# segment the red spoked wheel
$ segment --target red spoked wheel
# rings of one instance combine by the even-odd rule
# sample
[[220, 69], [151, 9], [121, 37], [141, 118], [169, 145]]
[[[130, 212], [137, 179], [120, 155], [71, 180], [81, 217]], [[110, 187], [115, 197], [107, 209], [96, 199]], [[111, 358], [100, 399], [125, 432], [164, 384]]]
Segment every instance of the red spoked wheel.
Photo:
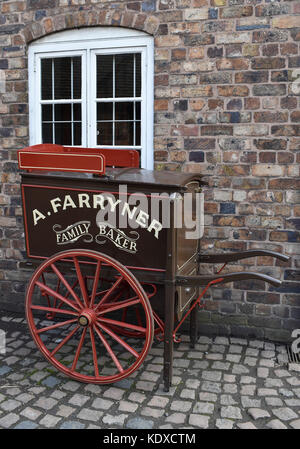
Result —
[[[152, 344], [154, 331], [152, 310], [146, 294], [139, 282], [129, 270], [114, 259], [104, 254], [88, 250], [67, 250], [59, 253], [49, 258], [38, 267], [31, 279], [27, 290], [25, 307], [29, 328], [35, 342], [42, 353], [55, 368], [72, 378], [82, 382], [103, 384], [116, 382], [128, 376], [140, 367]], [[135, 332], [144, 338], [132, 338]], [[140, 309], [137, 316], [136, 308]]]

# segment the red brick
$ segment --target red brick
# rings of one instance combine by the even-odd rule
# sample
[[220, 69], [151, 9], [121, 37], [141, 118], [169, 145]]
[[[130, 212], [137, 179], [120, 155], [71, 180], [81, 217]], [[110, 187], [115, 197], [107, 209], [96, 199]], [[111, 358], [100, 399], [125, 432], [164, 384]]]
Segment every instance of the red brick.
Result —
[[253, 58], [252, 61], [252, 69], [277, 69], [284, 68], [286, 63], [284, 58], [276, 57], [259, 57], [257, 58]]
[[295, 111], [291, 112], [291, 121], [294, 122], [300, 122], [300, 111]]
[[164, 99], [156, 99], [154, 103], [154, 109], [157, 110], [168, 110], [168, 106], [169, 104], [168, 100]]
[[234, 6], [230, 7], [227, 7], [221, 8], [220, 13], [220, 18], [237, 18], [251, 16], [253, 12], [253, 7], [251, 6]]
[[284, 97], [280, 99], [281, 103], [281, 108], [286, 109], [296, 109], [297, 107], [297, 98], [295, 97]]
[[249, 88], [246, 86], [217, 86], [219, 95], [222, 96], [228, 97], [231, 96], [239, 96], [243, 97], [248, 96], [249, 92]]
[[198, 136], [199, 134], [199, 126], [197, 125], [175, 125], [171, 126], [171, 135], [174, 136]]
[[283, 126], [272, 126], [271, 131], [274, 136], [299, 136], [300, 134], [300, 126], [296, 125], [287, 125]]
[[266, 111], [264, 112], [254, 112], [254, 121], [260, 123], [270, 123], [275, 122], [273, 123], [282, 122], [287, 122], [288, 120], [288, 113], [286, 112], [272, 112]]
[[219, 109], [223, 109], [224, 105], [224, 101], [220, 99], [210, 99], [212, 98], [208, 99], [208, 108], [211, 110]]
[[292, 164], [294, 161], [294, 154], [289, 152], [278, 152], [277, 156], [279, 165], [280, 164]]
[[260, 108], [260, 98], [250, 97], [249, 98], [245, 98], [244, 101], [245, 105], [245, 109], [255, 110]]
[[298, 45], [294, 43], [288, 42], [289, 43], [284, 43], [280, 44], [280, 51], [282, 55], [288, 55], [297, 54], [298, 52]]
[[217, 60], [217, 61], [216, 65], [218, 70], [247, 70], [249, 66], [249, 63], [247, 59], [239, 58], [230, 58], [226, 59], [224, 58]]
[[205, 213], [210, 214], [214, 214], [218, 213], [218, 207], [217, 203], [211, 203], [206, 201], [204, 204], [204, 207]]
[[233, 135], [233, 128], [232, 126], [216, 125], [208, 125], [206, 126], [202, 126], [201, 129], [201, 135], [206, 135], [210, 136], [219, 135]]
[[277, 55], [279, 50], [278, 45], [279, 44], [266, 44], [268, 45], [263, 45], [262, 50], [263, 57], [264, 56], [275, 56]]
[[213, 218], [213, 224], [216, 226], [226, 226], [237, 227], [241, 227], [245, 225], [245, 217], [241, 216], [227, 216], [229, 215], [221, 216], [215, 215]]
[[300, 179], [284, 179], [281, 178], [277, 179], [271, 179], [269, 182], [269, 188], [272, 188], [284, 191], [287, 190], [300, 190]]
[[269, 152], [260, 152], [259, 155], [259, 162], [264, 163], [275, 163], [276, 161], [276, 154], [275, 152], [271, 152], [267, 151]]
[[177, 49], [172, 49], [171, 54], [172, 60], [182, 60], [186, 59], [186, 49], [182, 48], [175, 48]]

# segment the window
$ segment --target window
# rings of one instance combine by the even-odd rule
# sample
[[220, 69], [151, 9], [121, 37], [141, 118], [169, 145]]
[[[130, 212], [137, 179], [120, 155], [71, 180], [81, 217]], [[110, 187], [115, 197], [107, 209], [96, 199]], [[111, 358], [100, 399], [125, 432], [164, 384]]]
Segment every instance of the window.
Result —
[[125, 149], [132, 148], [140, 151], [142, 167], [152, 169], [153, 165], [153, 38], [140, 31], [111, 27], [65, 31], [45, 37], [31, 44], [29, 50], [30, 144], [45, 143], [55, 143], [69, 146], [98, 147]]

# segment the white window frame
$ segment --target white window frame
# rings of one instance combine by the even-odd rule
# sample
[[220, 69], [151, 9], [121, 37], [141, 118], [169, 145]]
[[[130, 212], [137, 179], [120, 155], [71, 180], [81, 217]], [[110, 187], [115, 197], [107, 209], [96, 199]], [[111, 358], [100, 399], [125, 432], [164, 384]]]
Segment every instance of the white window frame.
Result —
[[[154, 110], [154, 46], [153, 37], [143, 32], [119, 27], [97, 27], [93, 28], [84, 28], [77, 30], [67, 30], [44, 37], [30, 44], [28, 54], [29, 80], [29, 123], [30, 145], [42, 143], [41, 98], [41, 59], [47, 57], [82, 56], [82, 68], [87, 68], [86, 72], [82, 72], [82, 147], [102, 148], [96, 142], [96, 55], [104, 54], [141, 53], [142, 86], [141, 97], [141, 145], [136, 147], [141, 149], [141, 168], [153, 169], [153, 132]], [[115, 146], [111, 148], [133, 148], [129, 146], [121, 147]], [[105, 148], [110, 148], [106, 144]]]

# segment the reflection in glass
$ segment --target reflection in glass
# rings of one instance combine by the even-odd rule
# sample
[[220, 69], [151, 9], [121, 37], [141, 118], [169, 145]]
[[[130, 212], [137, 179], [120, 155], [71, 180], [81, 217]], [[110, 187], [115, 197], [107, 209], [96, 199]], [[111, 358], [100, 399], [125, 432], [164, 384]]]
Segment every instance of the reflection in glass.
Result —
[[134, 96], [134, 54], [126, 54], [122, 55], [115, 55], [115, 97], [130, 97]]
[[116, 103], [115, 104], [115, 119], [118, 120], [133, 120], [134, 118], [133, 110], [134, 104], [133, 102], [118, 102]]
[[52, 117], [53, 111], [53, 106], [48, 104], [44, 105], [42, 105], [42, 121], [52, 121], [53, 119], [53, 115]]
[[72, 145], [72, 142], [71, 123], [55, 123], [55, 142], [56, 144], [65, 145]]
[[101, 123], [97, 123], [97, 145], [112, 145], [113, 137], [113, 127], [111, 122], [99, 122]]
[[113, 98], [113, 63], [114, 55], [98, 55], [97, 58], [97, 98]]
[[53, 140], [53, 135], [52, 124], [50, 123], [43, 123], [42, 126], [42, 142], [45, 143], [54, 143]]
[[54, 61], [54, 99], [71, 99], [71, 58], [55, 58]]
[[42, 100], [49, 100], [53, 99], [52, 92], [52, 59], [51, 59], [46, 58], [41, 60], [41, 96]]
[[101, 102], [97, 103], [97, 120], [113, 120], [113, 103], [110, 103]]
[[55, 104], [55, 121], [71, 121], [71, 104]]
[[115, 145], [133, 145], [133, 122], [117, 122], [116, 124], [115, 137]]

